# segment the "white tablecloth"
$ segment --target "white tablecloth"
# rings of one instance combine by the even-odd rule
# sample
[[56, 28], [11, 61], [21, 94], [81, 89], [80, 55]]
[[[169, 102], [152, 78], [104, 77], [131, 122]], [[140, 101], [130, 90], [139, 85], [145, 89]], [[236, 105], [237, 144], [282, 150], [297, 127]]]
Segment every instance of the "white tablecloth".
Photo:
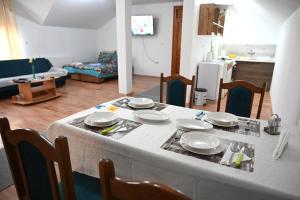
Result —
[[[250, 143], [255, 145], [255, 157], [254, 172], [248, 172], [224, 166], [218, 164], [168, 151], [160, 148], [163, 143], [168, 140], [176, 130], [176, 119], [184, 117], [189, 118], [194, 117], [197, 110], [172, 106], [169, 105], [163, 112], [169, 113], [171, 117], [170, 121], [162, 124], [153, 124], [145, 123], [119, 140], [114, 140], [108, 137], [75, 127], [66, 123], [72, 120], [96, 111], [95, 107], [54, 122], [49, 128], [48, 133], [49, 140], [53, 141], [58, 136], [63, 135], [67, 137], [69, 143], [72, 166], [74, 170], [94, 176], [99, 176], [98, 171], [98, 163], [104, 156], [114, 161], [117, 175], [122, 178], [126, 178], [138, 180], [148, 180], [167, 184], [181, 191], [192, 198], [198, 200], [215, 199], [241, 199], [245, 200], [272, 199], [300, 199], [300, 138], [298, 132], [293, 128], [290, 136], [289, 145], [287, 149], [280, 160], [272, 161], [272, 152], [276, 145], [278, 138], [277, 136], [271, 136], [261, 131], [261, 137], [249, 136], [217, 130], [210, 131], [210, 133], [222, 138]], [[116, 111], [120, 117], [132, 120], [140, 121], [133, 116], [133, 111], [121, 108]], [[261, 130], [266, 122], [262, 121]], [[109, 101], [106, 105], [110, 105]]]

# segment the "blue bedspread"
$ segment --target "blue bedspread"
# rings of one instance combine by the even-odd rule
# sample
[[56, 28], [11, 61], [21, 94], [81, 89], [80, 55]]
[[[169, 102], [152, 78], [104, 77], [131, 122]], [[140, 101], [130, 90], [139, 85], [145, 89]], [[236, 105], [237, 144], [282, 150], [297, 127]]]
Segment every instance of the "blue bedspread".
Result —
[[67, 70], [70, 74], [83, 74], [93, 76], [99, 78], [103, 78], [116, 77], [118, 74], [118, 69], [117, 65], [113, 64], [109, 64], [93, 63], [73, 63], [69, 65], [64, 65], [63, 68]]

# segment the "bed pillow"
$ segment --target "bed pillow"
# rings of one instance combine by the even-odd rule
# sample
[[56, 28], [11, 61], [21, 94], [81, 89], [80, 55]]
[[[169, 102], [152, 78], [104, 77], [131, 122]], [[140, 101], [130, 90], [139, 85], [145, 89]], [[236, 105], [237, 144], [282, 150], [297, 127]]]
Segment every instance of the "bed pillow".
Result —
[[117, 52], [115, 51], [104, 51], [100, 52], [98, 59], [98, 62], [102, 64], [117, 64]]

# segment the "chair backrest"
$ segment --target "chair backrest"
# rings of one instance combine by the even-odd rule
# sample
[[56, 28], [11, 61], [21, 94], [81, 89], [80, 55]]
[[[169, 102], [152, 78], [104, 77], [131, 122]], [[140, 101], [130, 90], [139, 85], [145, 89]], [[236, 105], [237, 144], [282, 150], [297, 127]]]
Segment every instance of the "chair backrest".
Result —
[[222, 89], [227, 89], [228, 91], [225, 112], [231, 113], [242, 117], [250, 117], [252, 109], [254, 96], [255, 92], [260, 94], [260, 99], [256, 118], [258, 119], [260, 118], [263, 101], [267, 84], [266, 82], [264, 83], [262, 87], [258, 87], [248, 82], [240, 80], [235, 81], [226, 83], [223, 83], [223, 79], [221, 79], [220, 82], [219, 93], [217, 111], [220, 111], [221, 100], [222, 96]]
[[189, 102], [189, 106], [191, 109], [193, 101], [193, 97], [195, 81], [195, 76], [192, 77], [192, 81], [182, 76], [177, 74], [165, 77], [163, 73], [161, 73], [160, 84], [160, 101], [162, 104], [163, 100], [163, 85], [165, 81], [167, 84], [167, 96], [166, 103], [169, 104], [177, 106], [185, 107], [186, 103], [186, 97], [187, 85], [191, 85], [190, 97]]
[[35, 131], [28, 129], [23, 129], [11, 130], [8, 119], [1, 116], [0, 121], [0, 131], [2, 139], [7, 156], [19, 199], [34, 200], [55, 200], [60, 199], [60, 195], [58, 182], [54, 164], [56, 162], [58, 163], [64, 198], [66, 200], [71, 200], [76, 199], [69, 154], [68, 142], [66, 137], [60, 137], [55, 140], [55, 146], [45, 138]]
[[102, 192], [104, 200], [116, 200], [114, 199], [123, 200], [182, 200], [192, 200], [187, 197], [180, 192], [173, 189], [167, 186], [156, 183], [146, 182], [127, 182], [115, 177], [115, 172], [114, 165], [112, 161], [107, 159], [102, 159], [99, 165], [100, 177]]

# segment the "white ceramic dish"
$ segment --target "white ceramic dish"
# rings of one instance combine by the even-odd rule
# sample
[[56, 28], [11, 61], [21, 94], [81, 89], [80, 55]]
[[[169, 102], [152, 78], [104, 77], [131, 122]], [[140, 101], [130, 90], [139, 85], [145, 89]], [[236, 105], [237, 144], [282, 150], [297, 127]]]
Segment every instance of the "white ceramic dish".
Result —
[[217, 148], [220, 145], [221, 141], [216, 137], [212, 135], [200, 132], [194, 131], [193, 131], [182, 135], [180, 141], [183, 145], [192, 149], [199, 150], [209, 150]]
[[84, 121], [85, 124], [92, 126], [102, 127], [109, 126], [117, 122], [118, 118], [118, 115], [114, 113], [110, 112], [96, 112], [87, 116]]
[[136, 111], [135, 110], [134, 115], [137, 117], [143, 120], [149, 121], [152, 122], [160, 122], [165, 121], [169, 119], [169, 115], [165, 113], [160, 111], [150, 110], [138, 110], [140, 111]]
[[238, 121], [238, 117], [237, 116], [230, 113], [220, 112], [211, 112], [206, 114], [207, 120], [220, 124], [222, 124], [227, 125]]
[[206, 119], [205, 121], [206, 121], [211, 124], [222, 127], [234, 127], [238, 125], [238, 121], [233, 122], [225, 124], [223, 123], [219, 123], [215, 121]]
[[225, 145], [221, 144], [216, 148], [208, 150], [200, 150], [194, 149], [190, 147], [187, 146], [180, 141], [180, 145], [186, 150], [191, 152], [194, 153], [202, 155], [213, 155], [218, 154], [224, 151], [225, 149]]
[[141, 107], [148, 106], [154, 103], [155, 102], [151, 99], [147, 98], [131, 98], [130, 101], [131, 104], [137, 107]]
[[201, 121], [202, 120], [188, 119], [183, 118], [175, 120], [177, 121], [177, 125], [180, 127], [187, 129], [194, 130], [205, 130], [212, 129], [213, 127], [213, 125], [207, 122]]
[[128, 104], [128, 106], [133, 108], [140, 109], [152, 108], [155, 104], [156, 103], [148, 104], [150, 105], [140, 106], [136, 106], [136, 105], [131, 103], [130, 101]]

